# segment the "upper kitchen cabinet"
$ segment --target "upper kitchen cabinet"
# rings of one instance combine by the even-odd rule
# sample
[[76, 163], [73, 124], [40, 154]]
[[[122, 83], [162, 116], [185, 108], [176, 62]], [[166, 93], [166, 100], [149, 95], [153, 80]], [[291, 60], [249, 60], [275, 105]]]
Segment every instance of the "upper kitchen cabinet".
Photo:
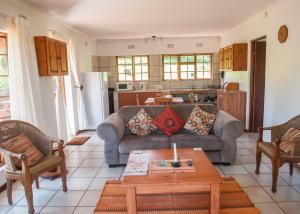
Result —
[[234, 44], [223, 48], [219, 50], [220, 58], [220, 70], [223, 71], [246, 71], [247, 69], [247, 43], [237, 43], [239, 44]]
[[35, 41], [35, 45], [37, 58], [38, 67], [40, 76], [53, 76], [68, 75], [68, 64], [67, 47], [66, 43], [46, 37], [47, 36], [41, 36], [37, 37], [34, 37]]

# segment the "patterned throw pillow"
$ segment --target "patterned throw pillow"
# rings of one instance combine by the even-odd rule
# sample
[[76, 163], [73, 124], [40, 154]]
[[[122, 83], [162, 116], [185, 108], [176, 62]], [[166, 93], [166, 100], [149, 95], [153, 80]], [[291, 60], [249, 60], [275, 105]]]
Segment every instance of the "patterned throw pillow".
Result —
[[180, 130], [181, 130], [185, 123], [185, 121], [177, 115], [175, 111], [170, 107], [169, 106], [164, 109], [164, 110], [153, 122], [153, 124], [157, 127], [166, 135], [170, 137], [171, 136]]
[[128, 127], [131, 132], [136, 135], [141, 136], [145, 136], [151, 134], [151, 132], [156, 130], [157, 129], [152, 123], [153, 120], [149, 114], [142, 108], [133, 118], [132, 117], [128, 123]]
[[212, 127], [214, 123], [216, 116], [207, 112], [203, 111], [200, 107], [196, 105], [193, 109], [193, 110], [184, 127], [186, 129], [195, 133], [199, 135], [208, 135], [210, 130]]
[[290, 128], [284, 135], [281, 140], [282, 142], [280, 144], [280, 150], [288, 154], [295, 155], [296, 151], [295, 150], [297, 142], [299, 144], [300, 142], [294, 140], [299, 139], [300, 139], [300, 130], [295, 128]]
[[[24, 153], [27, 157], [27, 162], [29, 166], [31, 166], [35, 164], [40, 160], [42, 159], [44, 155], [37, 149], [27, 137], [24, 133], [21, 134], [2, 143], [1, 146], [4, 150], [5, 149], [14, 153], [20, 154]], [[21, 169], [22, 165], [22, 163], [20, 159], [14, 158], [15, 164], [17, 168]]]

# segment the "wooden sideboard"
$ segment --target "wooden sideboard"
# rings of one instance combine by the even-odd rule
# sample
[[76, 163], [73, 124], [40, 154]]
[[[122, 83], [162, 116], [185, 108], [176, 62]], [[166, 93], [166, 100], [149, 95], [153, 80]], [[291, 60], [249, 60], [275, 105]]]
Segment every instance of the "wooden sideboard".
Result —
[[217, 93], [217, 103], [218, 109], [222, 110], [227, 112], [241, 121], [245, 126], [246, 122], [246, 101], [247, 93], [244, 91], [230, 91], [218, 90]]
[[183, 97], [181, 96], [186, 96], [187, 97], [190, 93], [207, 95], [214, 94], [215, 97], [218, 89], [184, 89], [164, 90], [153, 90], [149, 89], [149, 90], [142, 91], [144, 90], [130, 91], [118, 91], [116, 92], [118, 97], [118, 104], [119, 108], [123, 107], [124, 106], [130, 106], [137, 105], [137, 94], [140, 104], [141, 105], [145, 105], [145, 101], [149, 98], [157, 97], [159, 93], [160, 94], [170, 94], [176, 97], [176, 96]]
[[151, 97], [155, 97], [156, 96], [156, 92], [118, 92], [118, 98], [119, 108], [123, 107], [124, 106], [132, 106], [137, 105], [137, 94], [139, 97], [140, 104], [144, 104], [147, 98]]

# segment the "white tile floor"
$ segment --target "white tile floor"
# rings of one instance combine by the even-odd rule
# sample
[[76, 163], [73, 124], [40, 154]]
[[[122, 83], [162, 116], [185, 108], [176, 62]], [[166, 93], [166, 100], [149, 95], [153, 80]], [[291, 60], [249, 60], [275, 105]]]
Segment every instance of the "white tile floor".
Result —
[[[92, 213], [101, 193], [105, 180], [120, 179], [124, 167], [110, 168], [104, 163], [103, 143], [95, 134], [88, 142], [81, 146], [67, 146], [65, 152], [67, 157], [68, 177], [68, 192], [64, 193], [61, 189], [61, 179], [56, 179], [52, 181], [44, 179], [40, 179], [40, 190], [34, 189], [34, 202], [36, 213], [58, 214], [56, 213], [72, 214], [88, 214]], [[249, 134], [244, 134], [238, 141], [238, 152], [236, 161], [232, 166], [215, 165], [220, 174], [234, 177], [244, 189], [255, 204], [264, 214], [283, 214], [281, 213], [293, 214], [300, 213], [300, 171], [295, 168], [293, 177], [288, 174], [289, 167], [285, 166], [281, 168], [278, 184], [278, 191], [275, 195], [270, 191], [271, 181], [271, 168], [270, 161], [265, 157], [262, 158], [261, 174], [257, 176], [254, 172], [255, 166], [255, 135]], [[27, 214], [27, 206], [22, 185], [15, 183], [13, 189], [13, 205], [9, 206], [7, 202], [6, 192], [0, 193], [0, 213], [19, 214]]]

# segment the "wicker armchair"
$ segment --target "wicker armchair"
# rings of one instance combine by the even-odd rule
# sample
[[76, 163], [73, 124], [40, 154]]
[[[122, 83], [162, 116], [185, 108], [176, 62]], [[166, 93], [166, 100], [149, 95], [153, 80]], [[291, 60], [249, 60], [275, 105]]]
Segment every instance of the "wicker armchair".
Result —
[[[61, 140], [54, 139], [48, 137], [44, 134], [37, 128], [30, 124], [25, 122], [14, 120], [8, 120], [0, 123], [0, 152], [4, 159], [6, 164], [5, 169], [5, 177], [7, 181], [7, 195], [9, 204], [12, 204], [12, 185], [14, 180], [19, 181], [23, 184], [25, 191], [26, 197], [28, 204], [29, 213], [33, 214], [34, 212], [33, 202], [32, 185], [35, 180], [36, 184], [36, 187], [39, 188], [38, 180], [38, 176], [45, 172], [54, 168], [55, 167], [59, 167], [60, 169], [63, 186], [63, 191], [67, 191], [66, 180], [66, 168], [65, 157], [62, 146], [64, 142]], [[44, 155], [43, 159], [34, 165], [29, 167], [27, 162], [27, 158], [25, 154], [16, 154], [1, 148], [1, 144], [9, 139], [17, 136], [23, 132], [31, 141]], [[15, 158], [21, 159], [22, 163], [22, 169], [17, 169], [14, 163]], [[58, 147], [58, 151], [57, 154], [54, 154], [53, 149], [54, 146]]]
[[[272, 160], [272, 192], [276, 192], [277, 190], [278, 171], [281, 166], [286, 163], [289, 163], [290, 167], [290, 175], [294, 174], [293, 173], [293, 163], [300, 163], [300, 154], [295, 153], [290, 155], [281, 151], [280, 148], [281, 139], [286, 132], [291, 128], [295, 128], [300, 129], [300, 114], [287, 122], [283, 124], [276, 126], [264, 128], [259, 128], [259, 137], [257, 142], [256, 155], [256, 174], [259, 174], [259, 170], [261, 161], [261, 157], [262, 153], [263, 153]], [[263, 139], [263, 131], [270, 130], [271, 132], [271, 139], [272, 143], [264, 142]], [[295, 139], [295, 143], [300, 141], [300, 139]], [[296, 144], [296, 146], [300, 146], [300, 143]]]

